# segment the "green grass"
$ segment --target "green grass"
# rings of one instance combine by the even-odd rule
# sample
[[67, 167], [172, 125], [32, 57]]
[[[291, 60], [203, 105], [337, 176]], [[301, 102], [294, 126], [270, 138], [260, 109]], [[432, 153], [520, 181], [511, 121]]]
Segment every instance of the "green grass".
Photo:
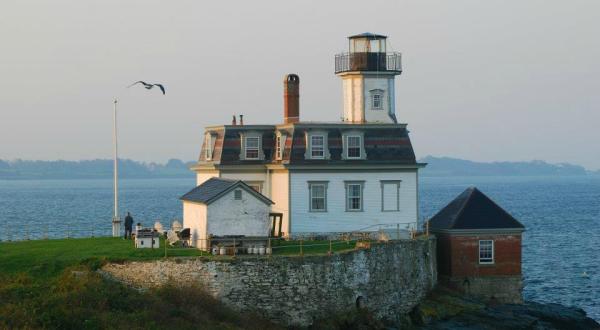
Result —
[[[165, 256], [164, 239], [161, 239], [161, 248], [155, 249], [136, 249], [132, 240], [125, 240], [121, 238], [103, 237], [93, 238], [48, 240], [38, 240], [0, 243], [0, 273], [12, 273], [25, 272], [36, 277], [42, 277], [53, 276], [59, 273], [65, 268], [74, 265], [102, 260], [112, 261], [133, 260], [147, 260], [161, 258]], [[199, 256], [203, 253], [196, 249], [167, 248], [167, 256]]]
[[[103, 278], [94, 271], [106, 261], [135, 260], [144, 260], [164, 258], [165, 249], [135, 249], [132, 241], [119, 238], [87, 238], [81, 239], [43, 240], [0, 243], [0, 329], [165, 329], [169, 328], [188, 329], [276, 329], [280, 327], [256, 315], [236, 313], [211, 296], [196, 282], [186, 287], [165, 287], [142, 292]], [[197, 249], [167, 249], [168, 256], [197, 256], [203, 254]]]
[[[280, 329], [280, 327], [257, 315], [236, 313], [208, 294], [198, 283], [183, 287], [167, 287], [141, 292], [101, 277], [95, 270], [107, 261], [148, 260], [164, 258], [164, 239], [160, 249], [135, 249], [131, 240], [104, 237], [100, 238], [0, 242], [0, 329], [26, 328], [31, 329], [59, 328], [64, 329], [160, 329], [174, 328], [185, 329]], [[380, 328], [369, 314], [331, 316], [325, 320], [317, 322], [315, 329]], [[274, 243], [274, 253], [281, 255], [300, 255], [300, 241], [282, 241]], [[329, 250], [329, 241], [302, 241], [304, 254], [327, 254]], [[214, 257], [195, 249], [167, 248], [167, 256], [203, 256], [208, 259], [231, 259], [231, 257]], [[341, 252], [355, 249], [355, 242], [333, 241], [332, 252]]]
[[[330, 250], [330, 242], [325, 240], [308, 240], [304, 241], [296, 240], [290, 241], [277, 241], [272, 246], [274, 255], [300, 255], [301, 253], [305, 255], [318, 255], [327, 254]], [[331, 252], [342, 252], [355, 249], [356, 243], [355, 241], [346, 241], [336, 240], [331, 242]]]

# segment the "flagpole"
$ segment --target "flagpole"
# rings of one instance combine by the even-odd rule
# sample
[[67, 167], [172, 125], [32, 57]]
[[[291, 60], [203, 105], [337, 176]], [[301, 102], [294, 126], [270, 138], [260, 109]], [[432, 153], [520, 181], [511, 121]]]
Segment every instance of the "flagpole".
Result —
[[113, 165], [114, 183], [114, 212], [112, 222], [112, 237], [120, 237], [120, 220], [118, 210], [118, 154], [117, 131], [117, 101], [116, 97], [113, 101], [113, 143], [114, 161]]

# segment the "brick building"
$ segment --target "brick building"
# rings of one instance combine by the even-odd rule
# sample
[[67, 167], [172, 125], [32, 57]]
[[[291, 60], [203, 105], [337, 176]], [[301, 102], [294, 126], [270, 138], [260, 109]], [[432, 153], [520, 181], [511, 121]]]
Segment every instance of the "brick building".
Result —
[[471, 187], [466, 190], [429, 220], [430, 230], [438, 237], [437, 254], [439, 279], [440, 283], [464, 293], [488, 300], [506, 303], [522, 303], [521, 244], [521, 237], [525, 227], [518, 221], [475, 187]]

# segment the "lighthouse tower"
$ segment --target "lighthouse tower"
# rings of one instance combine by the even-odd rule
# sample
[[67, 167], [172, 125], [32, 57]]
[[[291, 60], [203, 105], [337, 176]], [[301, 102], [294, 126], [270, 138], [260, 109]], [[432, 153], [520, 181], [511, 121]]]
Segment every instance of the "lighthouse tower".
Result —
[[344, 109], [342, 118], [343, 122], [360, 123], [396, 123], [394, 85], [396, 75], [400, 75], [402, 71], [401, 64], [401, 53], [386, 52], [386, 36], [369, 33], [349, 36], [349, 49], [347, 53], [337, 54], [335, 58], [335, 72], [343, 81], [343, 105]]

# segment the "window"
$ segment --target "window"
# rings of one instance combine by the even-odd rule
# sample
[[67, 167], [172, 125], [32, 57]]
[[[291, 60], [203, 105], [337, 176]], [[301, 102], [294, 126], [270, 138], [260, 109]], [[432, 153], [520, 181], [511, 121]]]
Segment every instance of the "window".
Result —
[[363, 211], [363, 200], [362, 196], [363, 184], [362, 182], [346, 182], [346, 211]]
[[375, 109], [382, 109], [382, 95], [380, 94], [373, 94], [372, 97], [372, 108]]
[[245, 182], [247, 185], [256, 191], [260, 193], [262, 193], [262, 182], [260, 181], [251, 181], [249, 182]]
[[370, 90], [371, 100], [371, 109], [374, 110], [383, 110], [384, 90], [380, 89], [372, 89], [374, 90]]
[[399, 211], [399, 197], [400, 181], [381, 181], [382, 197], [382, 211]]
[[278, 134], [276, 137], [276, 158], [277, 160], [281, 160], [282, 158], [282, 152], [281, 139], [281, 135]]
[[310, 138], [311, 158], [319, 159], [323, 159], [324, 157], [324, 136], [320, 135], [312, 135]]
[[361, 136], [347, 136], [347, 158], [361, 158]]
[[245, 158], [248, 159], [259, 159], [259, 137], [247, 137], [245, 140]]
[[494, 262], [494, 241], [492, 240], [480, 240], [479, 243], [479, 263], [482, 264], [493, 264]]
[[326, 212], [327, 208], [327, 182], [309, 182], [309, 197], [310, 201], [309, 210], [312, 212]]
[[242, 191], [238, 189], [234, 191], [234, 199], [237, 200], [241, 200], [242, 198]]
[[209, 133], [208, 132], [205, 136], [205, 140], [204, 153], [205, 160], [210, 160], [212, 159], [213, 149], [212, 147], [213, 141], [212, 135]]

